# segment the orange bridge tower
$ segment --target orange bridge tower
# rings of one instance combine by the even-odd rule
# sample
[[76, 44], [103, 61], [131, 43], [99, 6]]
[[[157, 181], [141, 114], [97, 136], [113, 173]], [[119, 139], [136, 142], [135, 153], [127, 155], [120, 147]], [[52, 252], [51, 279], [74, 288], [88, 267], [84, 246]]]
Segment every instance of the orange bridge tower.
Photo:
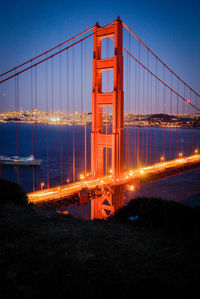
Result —
[[[91, 144], [91, 171], [93, 179], [101, 178], [104, 174], [104, 148], [110, 148], [112, 153], [112, 167], [113, 185], [108, 191], [106, 187], [102, 192], [102, 196], [96, 198], [91, 201], [91, 218], [104, 218], [107, 214], [105, 210], [109, 211], [109, 214], [112, 213], [123, 204], [124, 194], [124, 187], [119, 185], [119, 179], [123, 176], [124, 168], [124, 106], [123, 83], [123, 66], [122, 43], [123, 38], [122, 33], [123, 28], [121, 20], [119, 18], [109, 25], [101, 28], [97, 23], [94, 27], [93, 52], [93, 80], [92, 103], [92, 121]], [[114, 57], [102, 59], [101, 56], [101, 41], [105, 38], [112, 38], [114, 41]], [[103, 133], [103, 107], [107, 105], [112, 105], [112, 133]], [[102, 93], [102, 73], [109, 70], [113, 70], [113, 91], [108, 93]]]

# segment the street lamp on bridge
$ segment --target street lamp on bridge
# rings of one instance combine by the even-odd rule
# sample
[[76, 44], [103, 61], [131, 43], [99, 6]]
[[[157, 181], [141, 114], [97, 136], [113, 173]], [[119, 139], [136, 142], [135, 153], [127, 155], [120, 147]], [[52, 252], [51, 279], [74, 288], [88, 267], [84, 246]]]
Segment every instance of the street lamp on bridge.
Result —
[[165, 158], [164, 156], [161, 156], [160, 161], [163, 162], [164, 162]]

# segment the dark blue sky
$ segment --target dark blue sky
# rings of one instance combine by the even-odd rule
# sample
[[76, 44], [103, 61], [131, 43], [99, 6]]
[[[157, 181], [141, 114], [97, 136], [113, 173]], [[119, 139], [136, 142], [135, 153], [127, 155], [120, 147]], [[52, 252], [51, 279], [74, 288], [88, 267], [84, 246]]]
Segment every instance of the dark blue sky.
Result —
[[84, 1], [49, 0], [37, 1], [10, 0], [1, 2], [0, 33], [1, 46], [0, 49], [0, 73], [5, 71], [48, 49], [91, 26], [97, 21], [103, 26], [115, 19], [119, 16], [138, 36], [184, 80], [194, 89], [200, 92], [200, 0], [182, 1], [175, 0], [171, 1], [151, 1], [147, 0], [133, 1], [120, 1], [116, 0], [104, 1]]

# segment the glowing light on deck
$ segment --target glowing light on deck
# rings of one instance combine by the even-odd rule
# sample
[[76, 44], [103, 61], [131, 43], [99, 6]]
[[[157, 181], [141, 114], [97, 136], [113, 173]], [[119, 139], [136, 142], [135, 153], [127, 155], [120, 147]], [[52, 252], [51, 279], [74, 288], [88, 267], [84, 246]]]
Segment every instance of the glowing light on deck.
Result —
[[41, 182], [41, 191], [45, 185], [45, 183], [43, 182]]
[[135, 190], [135, 186], [134, 185], [130, 185], [128, 189], [128, 190], [133, 191]]
[[78, 184], [80, 185], [77, 185], [69, 187], [68, 187], [61, 190], [66, 190], [73, 189], [79, 187], [83, 186], [81, 185], [83, 184]]
[[[121, 182], [125, 185], [128, 190], [133, 191], [138, 187], [134, 186], [134, 182], [133, 178], [139, 179], [141, 175], [150, 176], [154, 173], [168, 171], [168, 167], [176, 168], [188, 163], [195, 162], [200, 162], [200, 157], [199, 150], [200, 149], [196, 148], [193, 155], [184, 157], [182, 157], [183, 153], [181, 151], [178, 155], [179, 157], [173, 160], [158, 163], [141, 168], [128, 171], [123, 178], [118, 179], [114, 179], [111, 174], [103, 177], [91, 180], [85, 180], [84, 175], [82, 174], [84, 181], [80, 181], [78, 182], [63, 186], [58, 186], [50, 188], [46, 188], [44, 182], [40, 183], [42, 189], [44, 186], [45, 190], [39, 190], [28, 194], [29, 201], [35, 204], [43, 202], [66, 197], [76, 193], [80, 191], [84, 187], [93, 188], [99, 185], [108, 184], [112, 184], [112, 182]], [[69, 178], [65, 180], [69, 183]]]
[[38, 196], [39, 197], [52, 194], [57, 193], [59, 192], [57, 191], [52, 191], [48, 192], [40, 194], [32, 194], [34, 195], [30, 194], [29, 196], [33, 196], [31, 197], [35, 196]]
[[83, 180], [85, 178], [83, 174], [80, 174], [80, 179]]

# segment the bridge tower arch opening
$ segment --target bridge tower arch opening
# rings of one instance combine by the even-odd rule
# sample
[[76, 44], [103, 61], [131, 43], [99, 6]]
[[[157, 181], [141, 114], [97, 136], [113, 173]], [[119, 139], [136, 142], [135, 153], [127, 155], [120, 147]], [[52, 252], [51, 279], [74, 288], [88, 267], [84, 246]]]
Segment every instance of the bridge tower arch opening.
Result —
[[[112, 161], [111, 163], [112, 167], [113, 187], [102, 191], [102, 195], [101, 198], [96, 198], [91, 201], [91, 218], [105, 218], [106, 213], [105, 212], [106, 208], [105, 201], [107, 202], [111, 213], [122, 205], [122, 202], [124, 198], [124, 188], [117, 183], [124, 174], [124, 105], [123, 82], [123, 57], [122, 53], [123, 33], [123, 26], [121, 20], [118, 18], [117, 20], [105, 27], [100, 27], [98, 23], [94, 26], [93, 51], [93, 79], [92, 102], [92, 121], [91, 144], [91, 172], [93, 179], [101, 178], [104, 174], [104, 148], [111, 148]], [[105, 38], [112, 38], [114, 41], [114, 57], [101, 59], [101, 41]], [[103, 133], [103, 106], [112, 105], [112, 133]], [[106, 93], [102, 91], [102, 72], [106, 71], [111, 70], [113, 71], [113, 91]], [[118, 187], [116, 189], [116, 182]]]

